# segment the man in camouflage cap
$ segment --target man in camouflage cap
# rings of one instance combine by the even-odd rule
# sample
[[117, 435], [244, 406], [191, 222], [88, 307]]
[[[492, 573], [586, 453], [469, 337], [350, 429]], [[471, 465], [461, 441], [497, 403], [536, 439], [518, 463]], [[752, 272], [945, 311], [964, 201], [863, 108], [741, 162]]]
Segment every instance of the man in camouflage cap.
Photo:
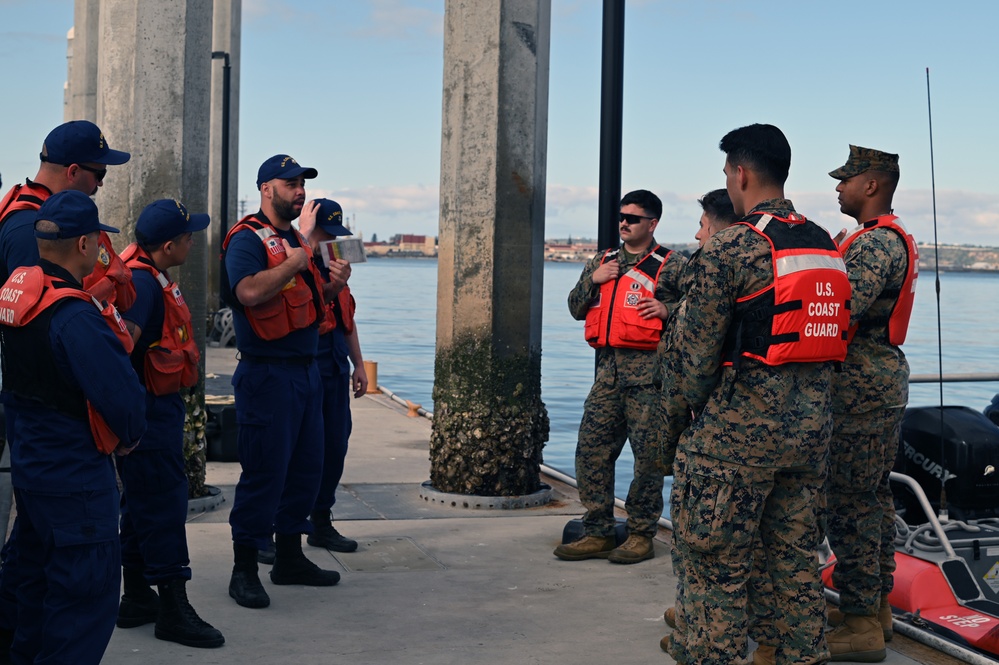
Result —
[[836, 187], [841, 211], [860, 224], [845, 236], [841, 246], [852, 287], [850, 319], [852, 337], [842, 371], [833, 375], [833, 432], [827, 488], [827, 534], [838, 561], [832, 579], [840, 594], [840, 609], [830, 612], [829, 623], [837, 627], [827, 636], [831, 654], [847, 660], [884, 655], [884, 642], [892, 636], [892, 615], [887, 596], [893, 585], [895, 516], [889, 477], [897, 451], [900, 425], [908, 397], [909, 366], [899, 345], [904, 341], [915, 290], [919, 259], [913, 239], [892, 212], [892, 200], [899, 178], [898, 155], [852, 145], [847, 163], [829, 174], [839, 181]]
[[[844, 181], [867, 172], [874, 172], [886, 174], [895, 174], [894, 179], [897, 183], [899, 170], [898, 163], [898, 155], [877, 150], [858, 146], [850, 144], [850, 156], [843, 166], [829, 173], [830, 176], [840, 181]], [[887, 198], [890, 205], [891, 196]]]
[[[568, 298], [569, 311], [576, 320], [585, 320], [586, 341], [598, 350], [595, 382], [585, 402], [576, 452], [576, 472], [580, 501], [588, 509], [583, 519], [584, 537], [556, 547], [554, 555], [563, 560], [602, 558], [621, 564], [635, 563], [654, 557], [653, 540], [663, 508], [663, 474], [658, 465], [658, 401], [659, 391], [657, 350], [664, 324], [680, 298], [678, 283], [686, 261], [682, 256], [659, 245], [653, 235], [662, 212], [662, 201], [649, 190], [636, 190], [625, 195], [620, 202], [619, 233], [624, 246], [619, 250], [607, 250], [590, 259]], [[620, 546], [616, 546], [614, 508], [614, 468], [627, 438], [634, 453], [634, 474], [626, 502], [628, 537]]]
[[[815, 562], [816, 509], [822, 489], [832, 424], [829, 395], [833, 361], [845, 358], [849, 285], [840, 255], [828, 233], [796, 212], [783, 193], [791, 158], [790, 144], [778, 127], [757, 124], [734, 130], [721, 139], [727, 190], [741, 221], [716, 233], [701, 251], [686, 298], [683, 325], [678, 328], [679, 373], [664, 376], [664, 384], [673, 381], [695, 416], [678, 440], [671, 505], [682, 588], [677, 612], [685, 619], [685, 630], [676, 630], [662, 646], [680, 663], [731, 663], [746, 654], [747, 585], [760, 539], [774, 587], [772, 600], [781, 662], [820, 663], [829, 658], [824, 639], [825, 602]], [[780, 332], [779, 320], [792, 324]]]

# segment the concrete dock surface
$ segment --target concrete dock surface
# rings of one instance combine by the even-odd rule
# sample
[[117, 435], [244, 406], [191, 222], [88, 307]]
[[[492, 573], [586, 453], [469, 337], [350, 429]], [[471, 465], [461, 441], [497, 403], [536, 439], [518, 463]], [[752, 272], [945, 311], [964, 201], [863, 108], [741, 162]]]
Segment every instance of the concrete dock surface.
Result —
[[[661, 614], [674, 600], [676, 582], [670, 561], [668, 531], [660, 532], [654, 559], [634, 565], [615, 565], [603, 560], [564, 562], [552, 556], [566, 522], [584, 512], [572, 488], [546, 479], [557, 492], [548, 506], [517, 510], [477, 510], [429, 503], [419, 497], [420, 484], [429, 478], [429, 420], [406, 417], [405, 409], [383, 396], [366, 396], [353, 402], [353, 434], [334, 513], [338, 530], [361, 543], [357, 553], [341, 554], [306, 546], [306, 554], [320, 566], [341, 572], [341, 583], [331, 588], [272, 585], [263, 564], [260, 577], [272, 601], [269, 608], [256, 610], [239, 607], [227, 594], [233, 554], [227, 517], [239, 471], [238, 463], [209, 462], [207, 482], [222, 489], [225, 501], [215, 510], [190, 515], [188, 534], [193, 580], [188, 586], [190, 600], [201, 616], [223, 632], [227, 643], [219, 649], [196, 649], [154, 639], [153, 625], [115, 631], [103, 662], [151, 665], [183, 663], [410, 664], [444, 665], [491, 664], [641, 664], [674, 662], [659, 649], [659, 640], [668, 631]], [[897, 635], [885, 662], [895, 664], [957, 662]], [[235, 365], [234, 349], [208, 349], [210, 387], [228, 380]]]

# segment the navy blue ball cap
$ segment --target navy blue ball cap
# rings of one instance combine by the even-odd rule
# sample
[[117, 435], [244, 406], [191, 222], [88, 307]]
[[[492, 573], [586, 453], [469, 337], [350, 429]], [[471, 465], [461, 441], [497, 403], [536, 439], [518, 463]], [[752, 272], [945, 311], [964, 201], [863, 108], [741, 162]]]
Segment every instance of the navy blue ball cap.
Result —
[[118, 229], [100, 223], [97, 206], [89, 196], [76, 190], [65, 190], [49, 197], [41, 206], [37, 214], [36, 221], [46, 220], [59, 226], [59, 232], [43, 232], [35, 229], [35, 237], [49, 240], [73, 238], [103, 230], [109, 233], [119, 233]]
[[172, 199], [160, 199], [146, 206], [140, 214], [136, 223], [135, 234], [137, 240], [146, 245], [157, 245], [173, 239], [180, 235], [204, 230], [210, 224], [210, 218], [208, 214], [190, 214], [184, 205], [179, 201]]
[[90, 163], [109, 165], [120, 165], [129, 161], [130, 153], [110, 149], [102, 132], [94, 123], [84, 120], [66, 122], [52, 130], [45, 139], [40, 157], [41, 161], [63, 165]]
[[332, 200], [321, 198], [315, 200], [319, 205], [316, 215], [316, 225], [328, 233], [333, 236], [349, 236], [353, 234], [343, 224], [343, 214], [340, 204]]
[[318, 171], [314, 168], [301, 166], [295, 159], [287, 155], [279, 154], [268, 159], [258, 168], [257, 184], [258, 190], [264, 182], [276, 179], [292, 179], [300, 176], [306, 179], [315, 179], [318, 175]]

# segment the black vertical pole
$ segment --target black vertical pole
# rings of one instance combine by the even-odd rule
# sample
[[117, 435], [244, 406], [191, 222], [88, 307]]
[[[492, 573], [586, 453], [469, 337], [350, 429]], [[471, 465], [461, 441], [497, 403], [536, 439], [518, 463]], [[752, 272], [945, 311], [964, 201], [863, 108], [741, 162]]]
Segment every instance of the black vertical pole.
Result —
[[219, 227], [219, 246], [220, 250], [219, 265], [219, 309], [226, 305], [222, 298], [222, 293], [226, 290], [222, 283], [224, 273], [221, 256], [221, 247], [228, 231], [229, 193], [229, 169], [230, 107], [230, 88], [231, 66], [228, 52], [214, 51], [211, 59], [223, 58], [223, 94], [221, 156], [220, 210]]
[[625, 0], [604, 0], [603, 7], [600, 148], [599, 196], [598, 209], [598, 249], [619, 247], [618, 220], [621, 190], [623, 79]]

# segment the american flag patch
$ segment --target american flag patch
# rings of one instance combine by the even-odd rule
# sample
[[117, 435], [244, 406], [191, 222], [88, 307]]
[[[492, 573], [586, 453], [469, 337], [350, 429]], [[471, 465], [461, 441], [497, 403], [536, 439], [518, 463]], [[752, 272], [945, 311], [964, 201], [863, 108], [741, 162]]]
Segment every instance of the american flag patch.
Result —
[[273, 255], [277, 255], [285, 252], [283, 245], [278, 238], [270, 238], [266, 240], [266, 245], [269, 252]]

